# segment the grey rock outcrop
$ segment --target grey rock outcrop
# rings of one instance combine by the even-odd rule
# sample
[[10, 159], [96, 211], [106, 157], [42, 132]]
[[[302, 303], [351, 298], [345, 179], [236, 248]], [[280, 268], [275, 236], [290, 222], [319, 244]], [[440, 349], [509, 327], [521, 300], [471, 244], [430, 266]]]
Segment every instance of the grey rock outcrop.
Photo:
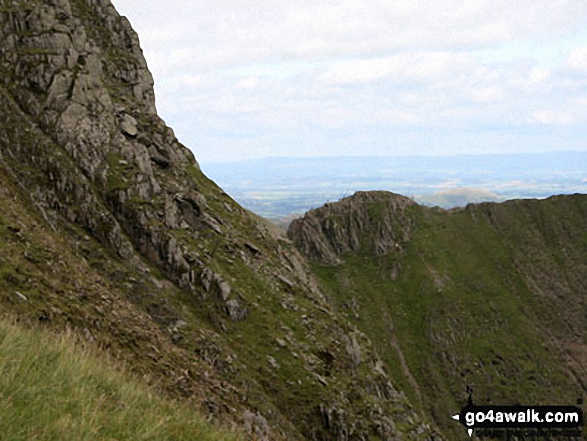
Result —
[[411, 229], [410, 217], [405, 215], [407, 210], [417, 204], [406, 197], [383, 191], [377, 192], [359, 192], [336, 203], [330, 203], [308, 212], [301, 218], [293, 220], [288, 230], [288, 236], [305, 257], [315, 261], [330, 264], [340, 264], [340, 256], [350, 252], [372, 252], [378, 255], [393, 253], [401, 253], [403, 245], [409, 240]]
[[[56, 168], [48, 175], [54, 182], [53, 193], [49, 198], [43, 190], [35, 192], [44, 197], [43, 206], [52, 205], [48, 198], [60, 200], [70, 219], [77, 221], [115, 246], [121, 255], [128, 255], [132, 247], [142, 249], [153, 263], [164, 265], [169, 275], [186, 288], [195, 289], [195, 284], [183, 274], [191, 271], [190, 267], [172, 235], [157, 226], [163, 211], [154, 209], [160, 200], [168, 202], [169, 196], [163, 188], [181, 188], [188, 201], [200, 199], [198, 190], [186, 176], [186, 168], [200, 169], [190, 151], [182, 146], [156, 113], [152, 77], [148, 70], [136, 35], [126, 18], [120, 17], [109, 1], [61, 1], [48, 3], [30, 2], [28, 7], [20, 2], [8, 2], [0, 32], [0, 38], [8, 42], [0, 55], [4, 91], [2, 98], [6, 107], [18, 107], [30, 118], [32, 131], [48, 144], [55, 143], [54, 147], [41, 148], [21, 142], [16, 143], [11, 155], [45, 171], [57, 152], [71, 163], [72, 173], [58, 177]], [[206, 226], [206, 218], [198, 207], [181, 208], [181, 200], [175, 198], [172, 203], [166, 203], [165, 222], [173, 227], [194, 222], [193, 217], [202, 219], [201, 224]], [[96, 200], [90, 186], [95, 186], [101, 190], [102, 197]], [[129, 200], [144, 201], [149, 204], [132, 206]], [[22, 121], [13, 120], [7, 123], [16, 126], [24, 125]], [[164, 168], [172, 172], [165, 175], [161, 172]], [[103, 219], [102, 225], [96, 223], [96, 219]], [[68, 192], [67, 188], [76, 188], [75, 192]]]

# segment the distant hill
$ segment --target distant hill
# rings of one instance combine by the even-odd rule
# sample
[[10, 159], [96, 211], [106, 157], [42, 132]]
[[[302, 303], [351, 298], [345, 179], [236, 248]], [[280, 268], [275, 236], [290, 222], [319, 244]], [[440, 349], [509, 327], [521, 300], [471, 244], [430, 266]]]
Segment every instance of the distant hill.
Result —
[[428, 206], [437, 206], [447, 209], [457, 207], [463, 207], [470, 203], [493, 202], [503, 201], [504, 199], [498, 195], [490, 191], [482, 189], [462, 188], [452, 189], [421, 196], [415, 196], [414, 200], [420, 204]]
[[[330, 201], [335, 201], [359, 191], [385, 190], [409, 196], [426, 205], [436, 205], [447, 208], [465, 205], [470, 202], [499, 201], [520, 198], [543, 198], [558, 194], [587, 193], [587, 154], [583, 152], [550, 152], [544, 153], [490, 154], [485, 155], [374, 157], [361, 157], [269, 158], [221, 163], [203, 164], [204, 170], [243, 206], [264, 217], [275, 218], [302, 213]], [[453, 192], [461, 194], [458, 198]]]
[[275, 225], [282, 229], [283, 229], [284, 235], [293, 220], [298, 218], [302, 216], [302, 214], [293, 214], [285, 216], [274, 218], [269, 218], [268, 220]]

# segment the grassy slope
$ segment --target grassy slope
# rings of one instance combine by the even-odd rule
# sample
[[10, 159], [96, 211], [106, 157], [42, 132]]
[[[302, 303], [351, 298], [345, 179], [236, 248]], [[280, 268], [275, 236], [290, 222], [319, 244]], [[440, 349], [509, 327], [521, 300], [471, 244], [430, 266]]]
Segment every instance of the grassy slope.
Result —
[[[365, 389], [361, 376], [344, 375], [353, 369], [344, 365], [330, 375], [326, 387], [304, 367], [310, 362], [318, 374], [326, 377], [319, 349], [344, 351], [332, 330], [333, 316], [315, 309], [314, 302], [296, 287], [285, 297], [266, 283], [261, 273], [271, 273], [276, 267], [259, 259], [259, 274], [255, 274], [239, 260], [227, 258], [208, 236], [201, 235], [194, 246], [214, 251], [214, 270], [229, 275], [232, 287], [250, 301], [251, 318], [239, 322], [223, 321], [226, 328], [224, 340], [212, 331], [203, 317], [215, 308], [187, 299], [152, 268], [152, 276], [164, 284], [165, 291], [153, 291], [148, 277], [135, 273], [116, 257], [110, 255], [90, 238], [76, 230], [68, 231], [72, 237], [49, 228], [5, 167], [0, 163], [0, 260], [0, 316], [7, 312], [28, 322], [40, 322], [55, 330], [70, 326], [122, 360], [134, 374], [144, 377], [176, 398], [184, 394], [197, 402], [204, 402], [208, 387], [219, 389], [230, 400], [229, 390], [224, 382], [218, 388], [214, 367], [219, 366], [251, 405], [264, 409], [274, 409], [300, 418], [293, 420], [307, 430], [323, 431], [318, 410], [322, 402], [335, 402], [342, 389], [348, 388], [359, 398]], [[270, 253], [262, 239], [253, 235], [253, 225], [243, 225], [238, 213], [226, 212], [225, 223], [236, 225], [233, 235], [241, 234], [240, 241], [250, 240], [261, 247], [263, 253]], [[162, 333], [165, 329], [154, 318], [174, 326], [178, 309], [189, 324], [180, 329], [178, 347], [173, 347]], [[209, 181], [197, 173], [196, 179], [211, 192], [221, 192]], [[405, 412], [403, 399], [398, 398], [397, 418], [400, 422]], [[290, 440], [300, 438], [290, 426], [282, 425]], [[210, 197], [208, 202], [220, 209], [222, 202]], [[268, 361], [270, 356], [281, 366], [275, 370]], [[408, 432], [412, 428], [398, 424], [398, 430]], [[285, 348], [278, 345], [277, 338], [287, 341]], [[63, 415], [63, 409], [55, 408], [53, 415]], [[185, 301], [185, 307], [177, 306], [179, 301]], [[149, 311], [149, 316], [142, 311], [143, 307]], [[189, 368], [188, 379], [183, 371]], [[291, 246], [284, 240], [283, 247]]]
[[[430, 412], [442, 428], [452, 431], [449, 414], [459, 409], [465, 398], [465, 385], [474, 386], [476, 402], [506, 404], [515, 402], [572, 404], [581, 394], [580, 373], [562, 365], [561, 344], [585, 347], [585, 305], [581, 299], [586, 287], [581, 275], [587, 262], [585, 231], [586, 199], [562, 198], [548, 201], [475, 206], [465, 210], [446, 212], [415, 207], [411, 214], [418, 226], [407, 246], [407, 253], [398, 264], [397, 257], [375, 257], [368, 251], [347, 255], [341, 268], [314, 264], [315, 271], [329, 289], [338, 306], [374, 341], [389, 370], [412, 399]], [[390, 277], [392, 268], [402, 268], [396, 281]], [[558, 280], [557, 291], [548, 291], [552, 280]], [[580, 351], [573, 358], [585, 361]]]
[[65, 439], [86, 440], [210, 440], [227, 441], [236, 439], [235, 435], [223, 433], [202, 418], [193, 407], [187, 404], [164, 400], [131, 377], [121, 373], [108, 363], [100, 359], [100, 354], [83, 349], [75, 342], [72, 335], [50, 336], [39, 331], [25, 330], [2, 319], [0, 323], [0, 423], [1, 427], [0, 440], [61, 440]]
[[[68, 325], [126, 363], [134, 374], [146, 377], [174, 398], [188, 397], [223, 421], [244, 422], [244, 407], [267, 416], [275, 439], [302, 439], [304, 435], [329, 439], [320, 414], [323, 403], [342, 413], [342, 424], [362, 428], [370, 423], [371, 408], [383, 404], [381, 412], [392, 416], [404, 438], [419, 427], [420, 419], [410, 417], [409, 405], [402, 396], [377, 401], [372, 394], [374, 382], [385, 381], [369, 367], [373, 360], [367, 339], [358, 336], [364, 363], [356, 370], [342, 342], [343, 332], [352, 333], [348, 322], [318, 306], [328, 304], [297, 282], [291, 286], [275, 277], [280, 273], [294, 278], [306, 272], [288, 270], [287, 249], [291, 247], [287, 240], [274, 238], [266, 226], [258, 224], [232, 201], [225, 193], [193, 167], [187, 171], [206, 197], [210, 212], [222, 220], [223, 234], [217, 234], [210, 228], [201, 228], [196, 232], [178, 228], [172, 232], [180, 245], [194, 251], [209, 268], [231, 284], [233, 296], [240, 299], [249, 311], [248, 319], [235, 322], [228, 319], [222, 304], [214, 294], [200, 299], [178, 289], [153, 265], [140, 272], [115, 254], [103, 243], [75, 224], [64, 222], [48, 208], [35, 207], [23, 186], [28, 182], [42, 183], [46, 178], [39, 169], [5, 158], [0, 163], [0, 288], [0, 316], [6, 312], [28, 322], [40, 321], [57, 330]], [[14, 133], [29, 133], [24, 123], [14, 122]], [[57, 172], [66, 174], [68, 161], [64, 159]], [[43, 218], [44, 214], [53, 220], [53, 229]], [[258, 252], [250, 251], [247, 242], [258, 248]], [[319, 377], [328, 377], [326, 385]], [[31, 134], [30, 143], [38, 142]], [[373, 425], [364, 430], [376, 431]], [[420, 432], [412, 437], [424, 437]], [[333, 367], [330, 358], [337, 360]]]

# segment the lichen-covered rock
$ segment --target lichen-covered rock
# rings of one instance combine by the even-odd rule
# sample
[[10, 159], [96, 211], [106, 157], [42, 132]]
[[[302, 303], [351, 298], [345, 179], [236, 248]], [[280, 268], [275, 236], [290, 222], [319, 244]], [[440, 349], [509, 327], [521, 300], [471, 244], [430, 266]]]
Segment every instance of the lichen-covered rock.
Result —
[[138, 133], [137, 122], [133, 117], [125, 113], [121, 118], [120, 124], [120, 128], [123, 133], [124, 134], [132, 138], [136, 137]]

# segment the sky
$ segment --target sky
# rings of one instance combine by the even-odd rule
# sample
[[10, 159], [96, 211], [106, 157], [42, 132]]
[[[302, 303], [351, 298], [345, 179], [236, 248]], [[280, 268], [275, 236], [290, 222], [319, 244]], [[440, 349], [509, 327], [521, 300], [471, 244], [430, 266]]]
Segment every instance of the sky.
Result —
[[182, 143], [193, 150], [200, 164], [274, 156], [435, 155], [576, 150], [587, 151], [587, 2], [575, 0], [369, 0], [299, 0], [292, 2], [269, 0], [180, 0], [172, 2], [149, 0], [112, 0], [119, 13], [128, 17], [139, 37], [149, 67], [154, 76], [157, 110]]

